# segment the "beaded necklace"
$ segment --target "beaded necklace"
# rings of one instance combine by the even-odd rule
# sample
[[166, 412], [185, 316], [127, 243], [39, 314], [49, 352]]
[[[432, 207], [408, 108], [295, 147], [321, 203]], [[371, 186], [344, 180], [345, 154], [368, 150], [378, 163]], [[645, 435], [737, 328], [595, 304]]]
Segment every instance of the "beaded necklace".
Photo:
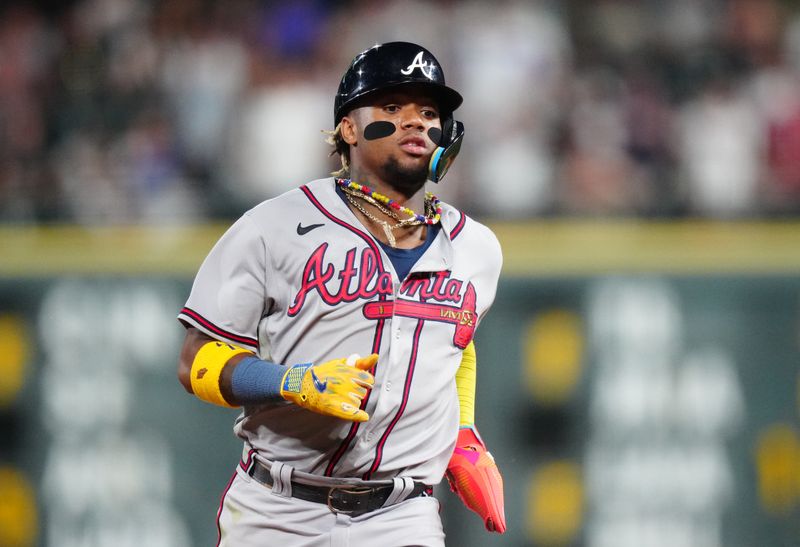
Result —
[[[439, 199], [430, 192], [426, 192], [425, 201], [425, 216], [418, 214], [409, 208], [402, 206], [394, 200], [367, 187], [354, 182], [348, 179], [336, 179], [336, 183], [342, 188], [348, 201], [365, 216], [382, 227], [390, 246], [396, 247], [396, 239], [392, 231], [398, 228], [422, 225], [434, 225], [440, 221], [442, 208]], [[399, 221], [393, 225], [386, 221], [376, 217], [365, 209], [355, 198], [359, 198], [371, 204], [384, 214]], [[408, 214], [408, 218], [400, 220], [397, 212]]]
[[354, 191], [354, 195], [364, 198], [368, 197], [383, 204], [389, 208], [413, 217], [421, 223], [428, 225], [434, 225], [440, 221], [442, 209], [440, 200], [430, 192], [426, 192], [425, 197], [426, 216], [417, 213], [411, 209], [401, 205], [394, 200], [373, 190], [367, 186], [361, 185], [348, 179], [336, 179], [336, 183], [341, 187]]

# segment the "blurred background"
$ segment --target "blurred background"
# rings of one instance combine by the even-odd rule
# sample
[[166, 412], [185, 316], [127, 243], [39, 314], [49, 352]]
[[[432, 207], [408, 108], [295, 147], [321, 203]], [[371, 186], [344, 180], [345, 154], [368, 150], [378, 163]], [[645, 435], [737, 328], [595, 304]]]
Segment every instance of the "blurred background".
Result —
[[448, 83], [466, 98], [456, 115], [468, 128], [464, 148], [446, 180], [431, 190], [493, 228], [504, 246], [505, 264], [496, 303], [478, 331], [478, 424], [506, 479], [507, 535], [489, 535], [444, 487], [438, 488], [449, 546], [730, 547], [800, 546], [800, 3], [788, 0], [343, 1], [189, 0], [43, 0], [3, 3], [0, 9], [0, 546], [97, 547], [214, 545], [216, 507], [241, 450], [230, 429], [237, 413], [205, 405], [182, 392], [174, 373], [183, 331], [175, 319], [200, 262], [227, 225], [255, 204], [338, 168], [320, 131], [332, 128], [332, 97], [352, 56], [377, 43], [400, 39], [423, 44], [443, 63]]

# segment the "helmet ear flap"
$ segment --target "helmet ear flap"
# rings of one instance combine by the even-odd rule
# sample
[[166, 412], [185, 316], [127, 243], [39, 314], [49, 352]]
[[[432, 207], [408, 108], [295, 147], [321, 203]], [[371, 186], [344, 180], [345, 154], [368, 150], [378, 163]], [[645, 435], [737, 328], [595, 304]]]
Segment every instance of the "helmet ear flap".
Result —
[[437, 184], [444, 176], [451, 166], [460, 150], [464, 135], [465, 129], [463, 123], [453, 119], [452, 114], [443, 120], [443, 124], [441, 135], [438, 140], [439, 145], [432, 155], [429, 165], [428, 175], [428, 179]]

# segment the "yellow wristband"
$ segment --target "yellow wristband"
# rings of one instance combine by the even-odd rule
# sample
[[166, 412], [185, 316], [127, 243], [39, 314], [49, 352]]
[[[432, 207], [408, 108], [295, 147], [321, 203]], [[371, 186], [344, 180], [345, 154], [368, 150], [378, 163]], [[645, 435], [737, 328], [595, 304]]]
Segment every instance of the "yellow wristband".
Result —
[[455, 377], [460, 407], [460, 419], [459, 424], [461, 427], [474, 425], [474, 407], [476, 380], [477, 357], [474, 342], [471, 341], [462, 353], [462, 359], [458, 370]]
[[236, 408], [225, 400], [220, 390], [219, 381], [222, 371], [229, 359], [236, 355], [253, 352], [221, 342], [212, 341], [203, 345], [197, 353], [192, 364], [191, 373], [191, 384], [194, 394], [200, 399], [213, 404], [229, 408]]

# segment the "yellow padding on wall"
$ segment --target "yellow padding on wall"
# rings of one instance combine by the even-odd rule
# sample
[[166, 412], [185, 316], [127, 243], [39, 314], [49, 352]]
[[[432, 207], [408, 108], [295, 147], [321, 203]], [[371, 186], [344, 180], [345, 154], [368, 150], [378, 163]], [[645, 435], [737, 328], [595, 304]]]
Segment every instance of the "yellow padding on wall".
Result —
[[24, 320], [21, 316], [0, 314], [0, 355], [2, 359], [0, 366], [4, 372], [0, 377], [0, 408], [4, 407], [13, 403], [24, 385], [29, 356], [31, 352], [30, 343]]
[[552, 406], [565, 404], [574, 393], [578, 386], [583, 372], [583, 357], [585, 343], [581, 318], [575, 311], [555, 308], [541, 312], [530, 322], [524, 334], [524, 370], [527, 387], [532, 397], [538, 404]]
[[476, 376], [477, 360], [474, 342], [470, 342], [468, 346], [464, 349], [460, 366], [456, 373], [456, 383], [460, 406], [460, 426], [470, 426], [474, 424], [474, 406], [476, 382]]
[[213, 404], [230, 408], [236, 408], [224, 399], [219, 386], [219, 381], [222, 370], [230, 358], [239, 354], [253, 352], [221, 342], [208, 342], [199, 349], [192, 364], [191, 375], [191, 384], [194, 394], [200, 399]]
[[800, 432], [789, 422], [778, 422], [768, 426], [760, 432], [756, 446], [756, 464], [758, 492], [762, 507], [771, 515], [780, 516], [787, 515], [800, 506]]
[[584, 487], [579, 464], [569, 460], [556, 460], [537, 466], [528, 486], [528, 504], [526, 516], [528, 538], [537, 545], [573, 545], [584, 522], [583, 508], [585, 503]]
[[31, 547], [37, 544], [37, 534], [39, 521], [34, 487], [18, 468], [6, 466], [0, 466], [0, 545], [6, 546]]

